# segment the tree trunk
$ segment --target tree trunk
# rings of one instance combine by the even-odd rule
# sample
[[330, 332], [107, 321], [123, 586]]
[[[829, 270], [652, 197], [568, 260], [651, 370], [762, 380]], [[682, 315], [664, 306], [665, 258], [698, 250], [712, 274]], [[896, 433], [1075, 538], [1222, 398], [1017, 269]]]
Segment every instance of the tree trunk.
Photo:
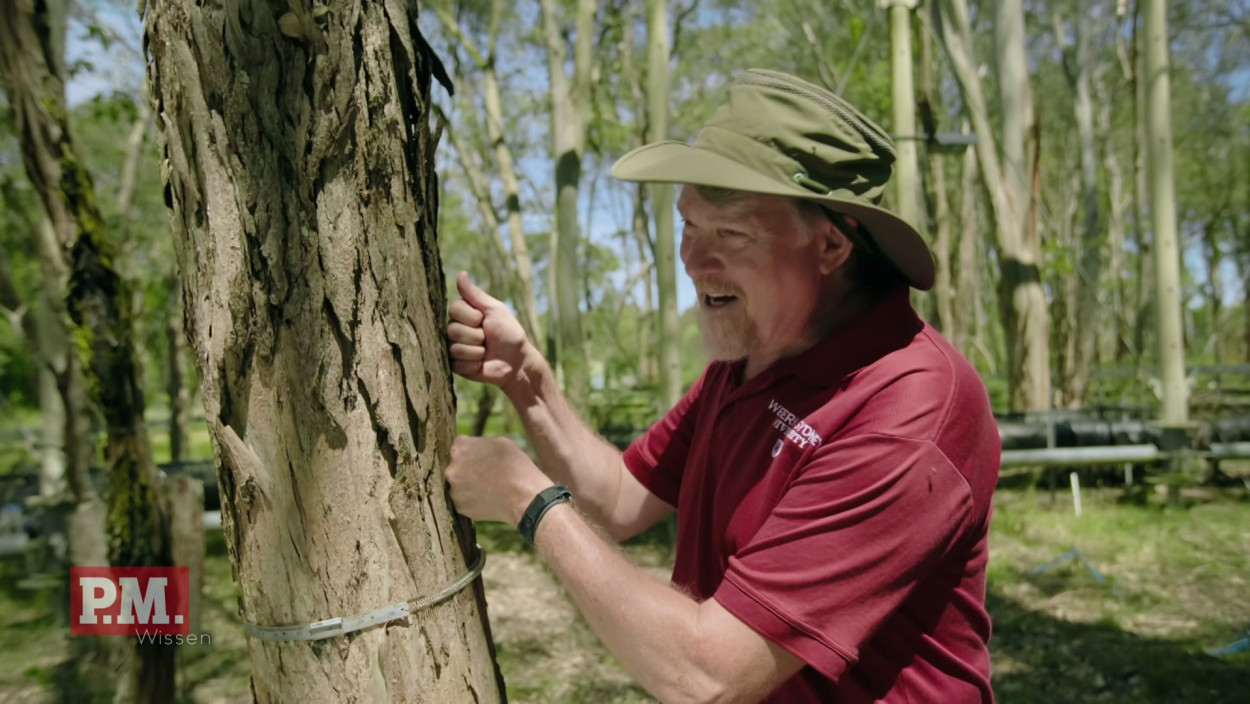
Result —
[[[475, 43], [462, 29], [448, 7], [438, 7], [434, 10], [443, 25], [469, 52], [482, 74], [481, 98], [486, 117], [486, 131], [488, 142], [493, 148], [500, 179], [504, 192], [507, 227], [510, 241], [514, 290], [512, 297], [518, 313], [518, 317], [534, 344], [541, 345], [545, 335], [537, 310], [533, 284], [533, 263], [524, 235], [519, 182], [512, 153], [504, 134], [504, 122], [501, 93], [496, 68], [496, 49], [498, 30], [505, 9], [503, 0], [492, 0], [489, 35], [485, 52], [480, 51]], [[492, 219], [497, 219], [491, 200]], [[465, 155], [461, 157], [463, 162], [469, 158]]]
[[[152, 4], [146, 12], [149, 79], [165, 162], [166, 198], [172, 210], [191, 344], [196, 350], [210, 435], [218, 460], [224, 531], [241, 590], [240, 616], [259, 626], [299, 625], [358, 614], [432, 595], [465, 571], [475, 554], [472, 523], [454, 516], [441, 476], [455, 430], [455, 410], [445, 338], [445, 287], [436, 242], [438, 186], [434, 169], [435, 140], [429, 127], [432, 77], [446, 75], [417, 28], [415, 12], [403, 3], [338, 2], [328, 11], [295, 9], [275, 18], [268, 6], [244, 2], [223, 6], [182, 0]], [[408, 617], [322, 642], [249, 640], [254, 696], [260, 702], [400, 701], [421, 702], [501, 701], [503, 693], [488, 629], [481, 581]]]
[[[656, 384], [659, 374], [659, 352], [652, 354], [651, 341], [657, 338], [655, 308], [655, 286], [652, 280], [650, 263], [657, 260], [655, 243], [651, 236], [647, 211], [648, 184], [640, 183], [633, 188], [631, 230], [638, 249], [643, 282], [644, 299], [637, 326], [637, 349], [640, 381], [645, 385]], [[621, 47], [622, 80], [629, 86], [631, 101], [629, 108], [636, 116], [634, 128], [634, 146], [640, 146], [648, 141], [648, 120], [649, 110], [645, 91], [634, 60], [636, 6], [630, 3], [621, 22], [623, 35]]]
[[1208, 340], [1212, 362], [1216, 365], [1224, 365], [1224, 345], [1221, 327], [1224, 293], [1223, 276], [1221, 269], [1223, 262], [1223, 253], [1215, 223], [1209, 220], [1203, 225], [1203, 249], [1208, 275], [1207, 298], [1210, 328]]
[[[682, 388], [676, 275], [677, 271], [673, 208], [674, 185], [666, 183], [649, 185], [655, 228], [655, 260], [658, 295], [658, 357], [660, 376], [661, 401], [663, 408], [672, 408], [681, 399]], [[648, 68], [647, 79], [649, 141], [654, 142], [668, 139], [667, 126], [669, 92], [669, 44], [666, 0], [647, 0]]]
[[651, 353], [650, 345], [653, 338], [655, 300], [650, 268], [647, 263], [653, 256], [654, 251], [649, 232], [645, 198], [647, 191], [647, 184], [637, 184], [634, 190], [632, 228], [634, 239], [639, 251], [644, 293], [642, 309], [639, 311], [637, 328], [639, 365], [641, 381], [648, 386], [658, 381], [657, 355]]
[[40, 460], [39, 495], [44, 502], [54, 502], [68, 500], [70, 496], [65, 474], [64, 438], [66, 427], [65, 406], [60, 396], [55, 371], [43, 347], [55, 332], [48, 327], [56, 324], [49, 301], [35, 308], [22, 301], [6, 253], [0, 249], [0, 308], [5, 309], [13, 327], [23, 335], [37, 374], [37, 392], [41, 427], [37, 454]]
[[[1135, 18], [1133, 39], [1134, 53], [1133, 64], [1134, 68], [1133, 83], [1135, 98], [1134, 179], [1133, 205], [1138, 256], [1137, 293], [1135, 301], [1136, 317], [1134, 340], [1139, 380], [1143, 377], [1153, 351], [1157, 349], [1155, 343], [1155, 296], [1154, 237], [1148, 221], [1147, 201], [1149, 197], [1147, 157], [1146, 114], [1147, 110], [1144, 53], [1140, 18]], [[1142, 2], [1135, 2], [1135, 11], [1140, 14]]]
[[1242, 299], [1243, 348], [1242, 359], [1242, 363], [1250, 363], [1250, 266], [1247, 262], [1243, 261], [1241, 265]]
[[1108, 343], [1101, 356], [1106, 363], [1121, 364], [1130, 352], [1130, 342], [1128, 338], [1129, 314], [1126, 301], [1126, 278], [1128, 273], [1125, 261], [1126, 232], [1124, 172], [1119, 157], [1110, 139], [1109, 108], [1104, 96], [1103, 106], [1104, 140], [1105, 146], [1104, 163], [1107, 174], [1109, 199], [1108, 222], [1108, 248], [1109, 254], [1107, 278], [1110, 288]]
[[[961, 329], [970, 326], [971, 320], [960, 320], [955, 312], [956, 289], [952, 274], [952, 238], [951, 215], [945, 175], [946, 163], [942, 153], [929, 149], [926, 154], [929, 176], [927, 183], [927, 199], [933, 231], [933, 247], [936, 275], [934, 294], [936, 315], [931, 323], [953, 342], [959, 339]], [[926, 125], [925, 132], [936, 131], [936, 116], [941, 110], [935, 85], [935, 71], [933, 51], [933, 36], [928, 13], [922, 11], [919, 15], [921, 30], [921, 74], [922, 116]], [[974, 311], [970, 308], [960, 310], [967, 316]]]
[[994, 136], [973, 55], [966, 0], [942, 0], [934, 5], [940, 36], [961, 89], [971, 121], [978, 136], [977, 153], [983, 181], [990, 196], [1000, 265], [999, 306], [1007, 348], [1011, 410], [1043, 410], [1050, 407], [1049, 336], [1047, 305], [1040, 277], [1040, 245], [1035, 228], [1030, 228], [1030, 180], [1025, 146], [1034, 114], [1024, 51], [1024, 25], [1020, 0], [1004, 0], [997, 4], [995, 26], [999, 81], [1003, 111], [1003, 161], [998, 158], [998, 141]]
[[1180, 250], [1178, 242], [1172, 148], [1168, 34], [1165, 0], [1147, 0], [1144, 26], [1146, 38], [1145, 73], [1143, 77], [1147, 86], [1146, 130], [1152, 227], [1155, 237], [1155, 274], [1157, 282], [1157, 328], [1162, 396], [1161, 423], [1179, 425], [1188, 422], [1188, 389], [1185, 378], [1180, 275]]
[[571, 83], [565, 69], [568, 47], [563, 37], [554, 0], [541, 0], [542, 19], [548, 62], [548, 74], [552, 107], [553, 154], [556, 194], [556, 237], [554, 277], [556, 294], [554, 301], [557, 320], [559, 361], [566, 393], [573, 404], [582, 407], [589, 391], [589, 368], [581, 321], [579, 277], [581, 236], [578, 215], [581, 171], [590, 112], [591, 49], [596, 7], [596, 0], [578, 0], [573, 64], [574, 74]]
[[917, 155], [918, 151], [915, 120], [915, 98], [913, 84], [911, 14], [918, 0], [886, 0], [883, 4], [888, 6], [891, 30], [892, 104], [894, 134], [900, 135], [896, 145], [897, 156], [895, 176], [897, 205], [900, 216], [919, 231], [924, 231], [920, 206], [920, 180]]
[[[1090, 76], [1090, 64], [1093, 60], [1091, 17], [1081, 17], [1074, 22], [1075, 48], [1065, 49], [1064, 61], [1067, 78], [1074, 93], [1074, 111], [1079, 140], [1080, 188], [1084, 219], [1080, 244], [1075, 249], [1080, 252], [1072, 295], [1069, 300], [1072, 321], [1071, 358], [1063, 376], [1063, 406], [1078, 409], [1084, 404], [1095, 359], [1101, 323], [1100, 306], [1102, 251], [1103, 247], [1092, 90]], [[1063, 35], [1060, 21], [1056, 15], [1056, 41], [1063, 42]]]
[[[981, 250], [983, 221], [981, 195], [983, 191], [979, 174], [977, 153], [975, 149], [969, 149], [964, 154], [962, 171], [960, 225], [958, 249], [958, 280], [954, 307], [969, 319], [956, 328], [957, 347], [972, 361], [979, 353], [989, 368], [995, 368], [994, 356], [986, 353], [983, 333], [984, 313], [982, 306], [981, 268], [982, 264]], [[962, 124], [962, 131], [968, 133], [970, 126], [966, 118]]]
[[[483, 267], [491, 284], [491, 290], [497, 290], [497, 272], [511, 272], [514, 268], [507, 265], [508, 253], [500, 232], [500, 224], [491, 193], [490, 178], [475, 159], [478, 155], [458, 129], [453, 128], [440, 111], [440, 118], [444, 132], [451, 141], [471, 192], [477, 205], [488, 244], [489, 254]], [[519, 320], [531, 339], [536, 339], [530, 315], [524, 313], [523, 304], [517, 302]], [[512, 276], [505, 274], [505, 278], [511, 280]], [[518, 294], [514, 288], [511, 293]]]

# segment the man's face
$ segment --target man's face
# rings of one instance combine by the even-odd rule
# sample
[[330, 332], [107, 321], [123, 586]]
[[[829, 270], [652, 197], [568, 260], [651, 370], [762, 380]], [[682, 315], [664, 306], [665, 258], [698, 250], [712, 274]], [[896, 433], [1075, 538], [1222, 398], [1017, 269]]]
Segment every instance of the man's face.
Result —
[[774, 195], [745, 194], [725, 205], [716, 205], [705, 200], [694, 186], [684, 186], [678, 206], [683, 222], [680, 256], [697, 291], [700, 323], [705, 349], [711, 359], [728, 360], [749, 358], [752, 364], [766, 366], [813, 343], [810, 334], [821, 291], [820, 241], [798, 211], [792, 199]]

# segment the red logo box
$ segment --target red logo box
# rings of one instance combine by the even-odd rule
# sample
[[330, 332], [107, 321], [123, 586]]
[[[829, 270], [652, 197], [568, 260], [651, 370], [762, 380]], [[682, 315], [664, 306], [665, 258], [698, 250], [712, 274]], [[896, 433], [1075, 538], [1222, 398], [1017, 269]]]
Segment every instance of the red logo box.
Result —
[[187, 635], [189, 631], [189, 567], [71, 567], [71, 635]]

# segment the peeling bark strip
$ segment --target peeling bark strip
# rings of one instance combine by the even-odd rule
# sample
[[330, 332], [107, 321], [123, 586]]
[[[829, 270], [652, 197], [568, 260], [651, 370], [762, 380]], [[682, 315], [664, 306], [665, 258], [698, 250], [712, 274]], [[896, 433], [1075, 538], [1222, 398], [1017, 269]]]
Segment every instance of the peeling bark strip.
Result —
[[[203, 381], [205, 409], [217, 458], [225, 530], [241, 591], [241, 617], [264, 626], [303, 623], [360, 612], [430, 593], [465, 570], [465, 546], [473, 543], [471, 525], [457, 525], [441, 477], [454, 432], [454, 403], [444, 335], [444, 284], [436, 243], [437, 185], [434, 173], [435, 139], [429, 125], [431, 75], [442, 71], [418, 32], [411, 2], [338, 2], [308, 10], [308, 3], [170, 1], [150, 3], [145, 14], [150, 90], [160, 129], [167, 197], [177, 235], [176, 250], [184, 286], [187, 331]], [[503, 697], [478, 586], [408, 620], [313, 644], [249, 641], [257, 700], [306, 703], [323, 701], [494, 702]]]

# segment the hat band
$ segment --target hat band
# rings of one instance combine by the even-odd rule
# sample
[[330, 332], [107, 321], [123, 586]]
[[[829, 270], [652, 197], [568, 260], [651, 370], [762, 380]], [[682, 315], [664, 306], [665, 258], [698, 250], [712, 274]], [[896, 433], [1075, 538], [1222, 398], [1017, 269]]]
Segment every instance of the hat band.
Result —
[[[857, 225], [853, 227], [845, 216], [827, 207], [821, 206], [823, 210], [838, 229], [851, 240], [854, 246], [861, 249], [866, 256], [880, 256], [880, 251], [876, 246], [870, 234], [861, 226]], [[809, 177], [805, 172], [799, 171], [794, 174], [792, 179], [796, 184], [822, 195], [832, 195], [833, 191], [816, 180]]]

